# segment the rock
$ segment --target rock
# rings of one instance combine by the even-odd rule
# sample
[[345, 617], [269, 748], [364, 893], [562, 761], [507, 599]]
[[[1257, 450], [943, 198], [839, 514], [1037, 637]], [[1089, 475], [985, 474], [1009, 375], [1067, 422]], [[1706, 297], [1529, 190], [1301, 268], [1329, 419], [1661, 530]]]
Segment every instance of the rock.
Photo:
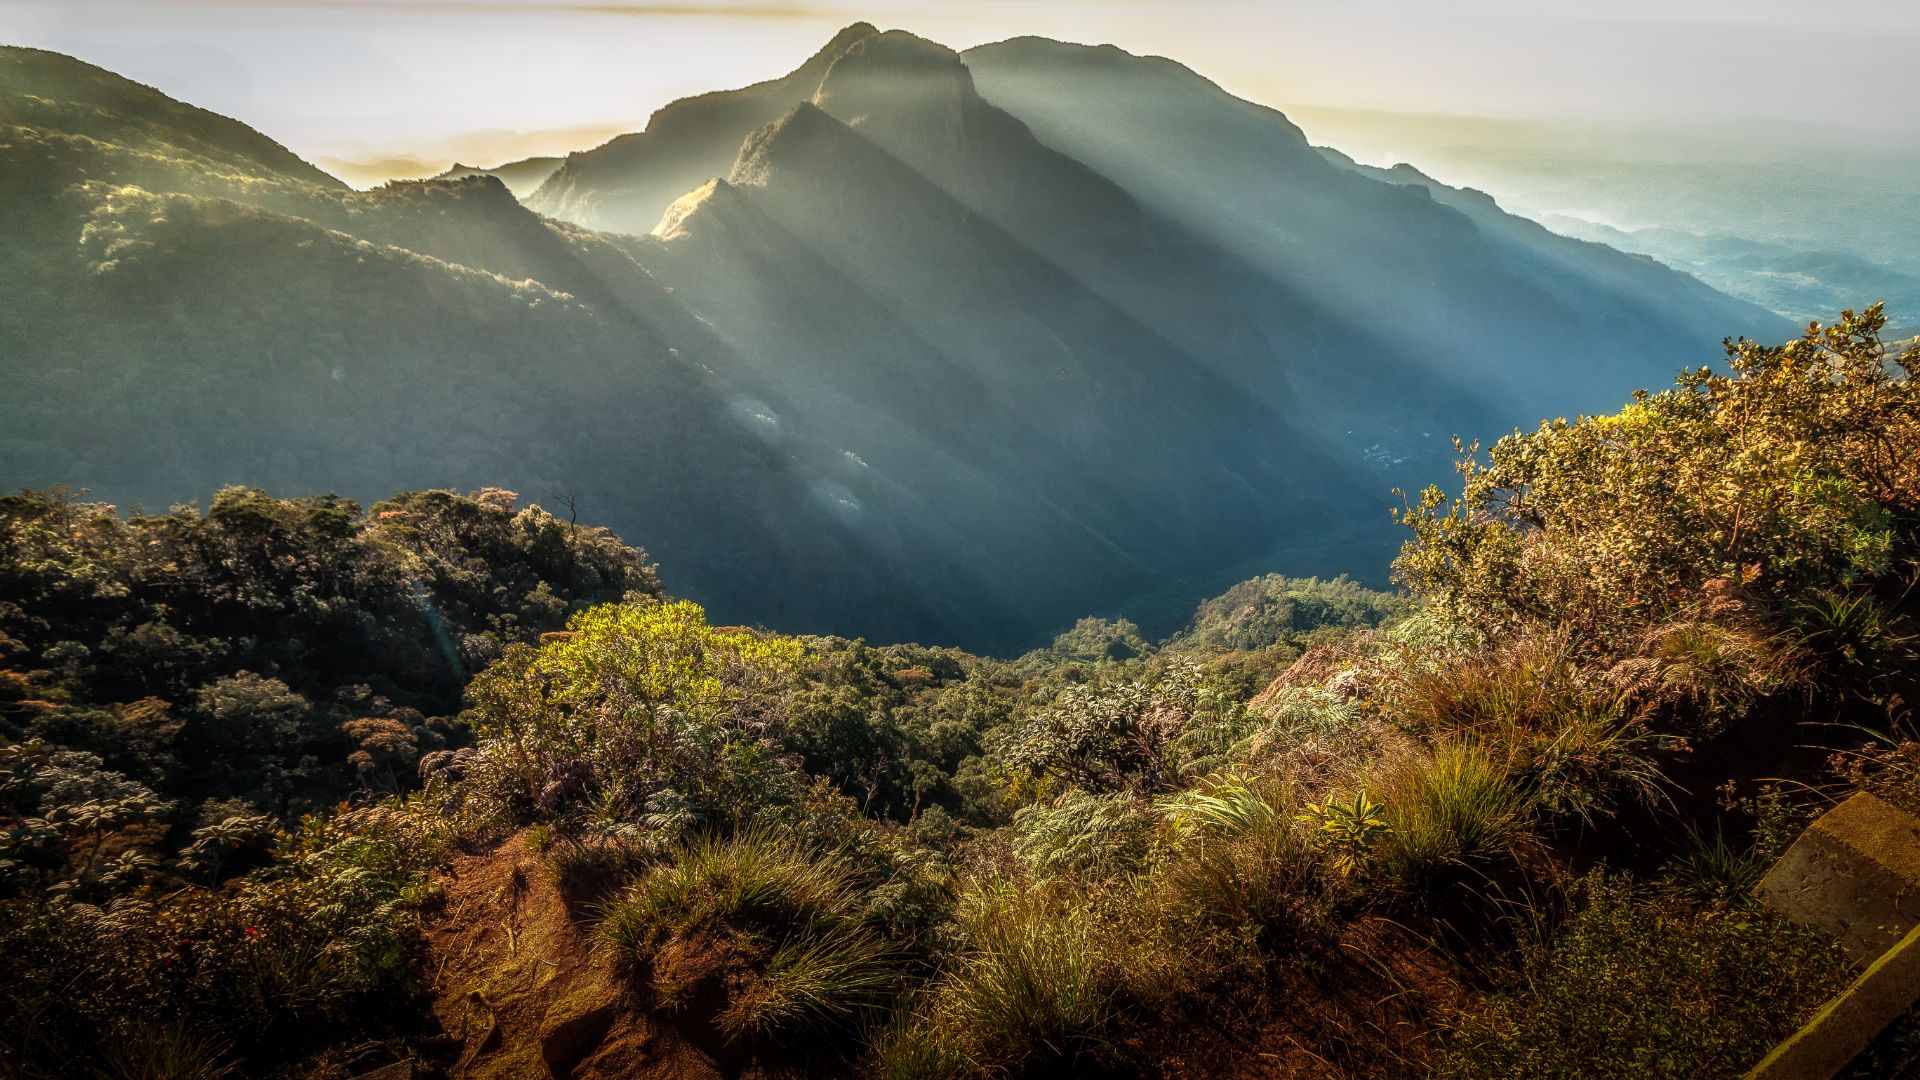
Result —
[[1864, 791], [1824, 814], [1799, 836], [1758, 886], [1757, 893], [1770, 907], [1794, 922], [1820, 927], [1836, 935], [1858, 965], [1871, 963], [1920, 922], [1920, 819]]

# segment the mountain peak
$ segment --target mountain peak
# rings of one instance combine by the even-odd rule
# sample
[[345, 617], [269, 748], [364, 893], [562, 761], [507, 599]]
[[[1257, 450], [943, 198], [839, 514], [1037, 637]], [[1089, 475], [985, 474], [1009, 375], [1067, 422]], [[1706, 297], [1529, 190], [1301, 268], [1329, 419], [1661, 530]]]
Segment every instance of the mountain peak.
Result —
[[690, 233], [689, 219], [703, 212], [707, 214], [722, 213], [737, 200], [737, 189], [726, 180], [718, 177], [711, 179], [675, 201], [667, 209], [650, 235], [662, 240], [672, 240]]
[[784, 147], [809, 144], [819, 141], [835, 142], [854, 134], [847, 126], [812, 102], [802, 101], [791, 107], [777, 119], [750, 134], [741, 146], [737, 160], [729, 177], [730, 183], [743, 186], [763, 183], [775, 167], [775, 161]]
[[958, 52], [904, 31], [894, 30], [860, 40], [840, 54], [828, 69], [811, 100], [830, 113], [849, 123], [864, 115], [879, 112], [899, 113], [931, 106], [949, 113], [978, 99], [971, 75]]
[[815, 54], [816, 58], [823, 57], [836, 57], [859, 41], [876, 36], [881, 33], [873, 24], [863, 21], [858, 21], [837, 32], [824, 47]]

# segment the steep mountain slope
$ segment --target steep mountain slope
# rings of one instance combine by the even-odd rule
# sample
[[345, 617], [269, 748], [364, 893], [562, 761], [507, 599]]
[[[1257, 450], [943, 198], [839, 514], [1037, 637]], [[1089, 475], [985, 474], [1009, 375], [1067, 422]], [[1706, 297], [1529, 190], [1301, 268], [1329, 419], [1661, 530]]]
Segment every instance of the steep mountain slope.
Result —
[[0, 124], [78, 133], [140, 152], [193, 162], [198, 167], [252, 179], [286, 179], [327, 187], [346, 187], [267, 137], [237, 121], [179, 102], [153, 89], [57, 53], [28, 48], [0, 47]]
[[[75, 62], [32, 56], [31, 83], [13, 62], [6, 128], [0, 130], [0, 229], [14, 241], [0, 247], [0, 347], [9, 391], [0, 402], [0, 472], [9, 486], [75, 482], [108, 499], [156, 506], [227, 481], [370, 496], [404, 476], [418, 486], [508, 486], [534, 493], [577, 493], [588, 514], [645, 536], [655, 551], [692, 560], [683, 588], [743, 617], [795, 616], [814, 626], [858, 626], [893, 635], [936, 626], [955, 636], [985, 635], [983, 624], [942, 622], [926, 614], [917, 589], [814, 495], [813, 460], [836, 462], [838, 451], [797, 438], [771, 446], [712, 364], [720, 347], [624, 254], [587, 234], [545, 226], [490, 178], [351, 193], [262, 140], [243, 140], [195, 110], [155, 105], [156, 94]], [[130, 111], [66, 105], [52, 95], [68, 84], [108, 88]]]
[[528, 205], [539, 212], [595, 228], [637, 234], [649, 231], [672, 202], [709, 178], [727, 174], [745, 134], [776, 119], [796, 102], [811, 97], [832, 61], [851, 43], [876, 32], [869, 24], [857, 23], [842, 31], [818, 53], [789, 75], [738, 90], [712, 93], [672, 103], [654, 114], [643, 132], [620, 136], [593, 151], [568, 155], [561, 168], [528, 199]]
[[[8, 485], [82, 484], [108, 499], [159, 506], [230, 481], [368, 497], [400, 487], [504, 485], [540, 498], [577, 494], [584, 514], [641, 540], [679, 575], [667, 584], [732, 621], [1009, 649], [1026, 647], [1085, 612], [1125, 613], [1154, 627], [1248, 573], [1383, 568], [1393, 540], [1386, 491], [1445, 475], [1449, 433], [1493, 434], [1540, 411], [1563, 411], [1665, 379], [1752, 313], [1650, 263], [1562, 240], [1452, 194], [1326, 161], [1289, 125], [1164, 62], [1028, 43], [1035, 80], [1009, 83], [1004, 49], [975, 62], [929, 41], [857, 24], [785, 78], [670, 105], [642, 132], [564, 161], [524, 207], [493, 174], [352, 191], [251, 130], [54, 54], [0, 50], [0, 232], [0, 343], [11, 393], [0, 401], [0, 471]], [[1054, 101], [1029, 98], [1091, 57], [1135, 100], [1125, 114], [1097, 109], [1071, 79]], [[1166, 153], [1119, 153], [1133, 123]], [[1646, 295], [1652, 280], [1699, 310]]]
[[[111, 138], [130, 123], [89, 115], [9, 128], [0, 151], [16, 194], [0, 213], [26, 242], [0, 256], [8, 297], [0, 306], [14, 387], [0, 463], [15, 484], [78, 480], [107, 498], [156, 504], [226, 480], [366, 495], [399, 481], [578, 493], [594, 517], [620, 525], [684, 568], [675, 586], [739, 617], [892, 636], [929, 635], [1013, 648], [1058, 619], [1190, 576], [1209, 583], [1220, 565], [1376, 516], [1366, 486], [1302, 442], [1283, 421], [842, 123], [809, 106], [766, 130], [742, 156], [734, 179], [690, 200], [667, 238], [616, 238], [534, 218], [492, 177], [351, 191], [271, 151], [197, 154], [192, 136], [165, 123], [141, 125], [137, 144]], [[838, 244], [833, 223], [866, 214], [871, 244]], [[68, 62], [89, 80], [113, 77]]]
[[[1163, 579], [1195, 564], [1248, 558], [1289, 537], [1299, 542], [1367, 515], [1365, 489], [1286, 419], [1207, 373], [1204, 366], [818, 107], [804, 104], [749, 138], [733, 173], [673, 207], [655, 237], [632, 245], [637, 257], [694, 310], [723, 328], [740, 353], [798, 374], [781, 389], [808, 413], [840, 415], [836, 426], [874, 475], [909, 490], [942, 492], [936, 514], [991, 524], [1002, 551], [1085, 549], [1040, 587], [1047, 597], [1098, 596], [1097, 582], [1131, 574]], [[924, 467], [950, 461], [972, 482], [952, 487]], [[1037, 585], [1002, 581], [1009, 605]]]
[[1330, 163], [1280, 114], [1233, 97], [1173, 62], [1029, 38], [959, 54], [906, 34], [859, 24], [783, 79], [670, 106], [641, 134], [568, 159], [567, 202], [554, 198], [560, 176], [534, 202], [547, 212], [591, 224], [620, 220], [630, 229], [666, 211], [666, 193], [703, 164], [721, 177], [717, 136], [686, 153], [683, 131], [692, 116], [744, 138], [780, 94], [812, 103], [839, 119], [1233, 385], [1313, 429], [1331, 451], [1398, 483], [1438, 466], [1449, 433], [1496, 434], [1533, 416], [1602, 405], [1633, 385], [1661, 384], [1729, 332], [1786, 333], [1787, 324], [1654, 264], [1567, 240], [1489, 205], [1445, 196], [1402, 177]]
[[984, 97], [1024, 120], [1046, 142], [1101, 171], [1141, 200], [1329, 311], [1366, 311], [1376, 332], [1409, 361], [1480, 384], [1499, 383], [1497, 415], [1507, 420], [1600, 404], [1632, 385], [1660, 381], [1727, 332], [1781, 333], [1787, 327], [1754, 306], [1724, 298], [1654, 264], [1622, 258], [1597, 275], [1563, 253], [1569, 242], [1540, 230], [1533, 236], [1492, 209], [1481, 221], [1438, 202], [1424, 185], [1376, 182], [1327, 160], [1278, 112], [1233, 97], [1176, 62], [1028, 37], [970, 50], [963, 56]]

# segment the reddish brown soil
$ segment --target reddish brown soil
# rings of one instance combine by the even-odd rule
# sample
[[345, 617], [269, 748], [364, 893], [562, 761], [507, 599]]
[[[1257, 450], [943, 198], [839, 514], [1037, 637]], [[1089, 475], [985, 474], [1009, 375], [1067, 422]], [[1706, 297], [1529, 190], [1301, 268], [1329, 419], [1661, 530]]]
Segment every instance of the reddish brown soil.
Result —
[[570, 909], [543, 862], [526, 849], [523, 836], [514, 836], [487, 850], [456, 857], [442, 880], [446, 902], [425, 924], [432, 1011], [453, 1047], [443, 1065], [447, 1076], [466, 1080], [524, 1080], [550, 1077], [575, 1080], [707, 1080], [730, 1075], [705, 1052], [650, 1016], [627, 977], [593, 947], [577, 912]]

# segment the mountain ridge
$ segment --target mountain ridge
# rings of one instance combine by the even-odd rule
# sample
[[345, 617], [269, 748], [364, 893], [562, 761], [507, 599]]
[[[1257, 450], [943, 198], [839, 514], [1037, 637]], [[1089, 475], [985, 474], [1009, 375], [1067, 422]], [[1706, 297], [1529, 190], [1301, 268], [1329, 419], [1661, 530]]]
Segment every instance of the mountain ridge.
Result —
[[[492, 171], [353, 192], [225, 121], [140, 98], [144, 120], [85, 105], [12, 105], [0, 152], [15, 198], [0, 213], [22, 242], [0, 253], [0, 339], [20, 366], [18, 395], [1, 405], [0, 470], [28, 485], [80, 481], [116, 502], [160, 503], [229, 482], [367, 496], [404, 487], [499, 484], [544, 496], [567, 492], [685, 576], [672, 585], [733, 621], [1008, 649], [1025, 647], [1091, 610], [1157, 622], [1250, 572], [1352, 570], [1355, 552], [1382, 571], [1392, 542], [1386, 491], [1445, 474], [1450, 433], [1497, 433], [1543, 397], [1574, 412], [1592, 387], [1656, 383], [1729, 330], [1730, 301], [1676, 323], [1619, 281], [1591, 278], [1611, 322], [1584, 320], [1510, 268], [1535, 272], [1550, 255], [1531, 232], [1500, 240], [1422, 187], [1377, 181], [1325, 159], [1279, 114], [1237, 101], [1176, 64], [1057, 44], [1040, 52], [1189, 97], [1158, 101], [1163, 116], [1195, 115], [1265, 142], [1246, 162], [1295, 164], [1323, 204], [1234, 193], [1270, 234], [1323, 245], [1314, 259], [1226, 241], [1122, 159], [1103, 169], [1052, 129], [1086, 101], [1066, 95], [1040, 109], [1007, 77], [1005, 53], [960, 53], [907, 34], [856, 23], [783, 77], [666, 106], [643, 132], [567, 158], [524, 206]], [[1372, 243], [1376, 265], [1397, 250], [1390, 225], [1289, 217], [1318, 207], [1406, 217], [1408, 252], [1472, 286], [1399, 271], [1364, 305], [1286, 268], [1345, 266], [1344, 229]], [[1508, 322], [1577, 346], [1565, 358], [1494, 345], [1489, 356], [1398, 339], [1389, 312], [1432, 309], [1444, 293], [1471, 304], [1455, 316], [1493, 343]], [[1102, 121], [1081, 132], [1092, 150], [1123, 135]]]

